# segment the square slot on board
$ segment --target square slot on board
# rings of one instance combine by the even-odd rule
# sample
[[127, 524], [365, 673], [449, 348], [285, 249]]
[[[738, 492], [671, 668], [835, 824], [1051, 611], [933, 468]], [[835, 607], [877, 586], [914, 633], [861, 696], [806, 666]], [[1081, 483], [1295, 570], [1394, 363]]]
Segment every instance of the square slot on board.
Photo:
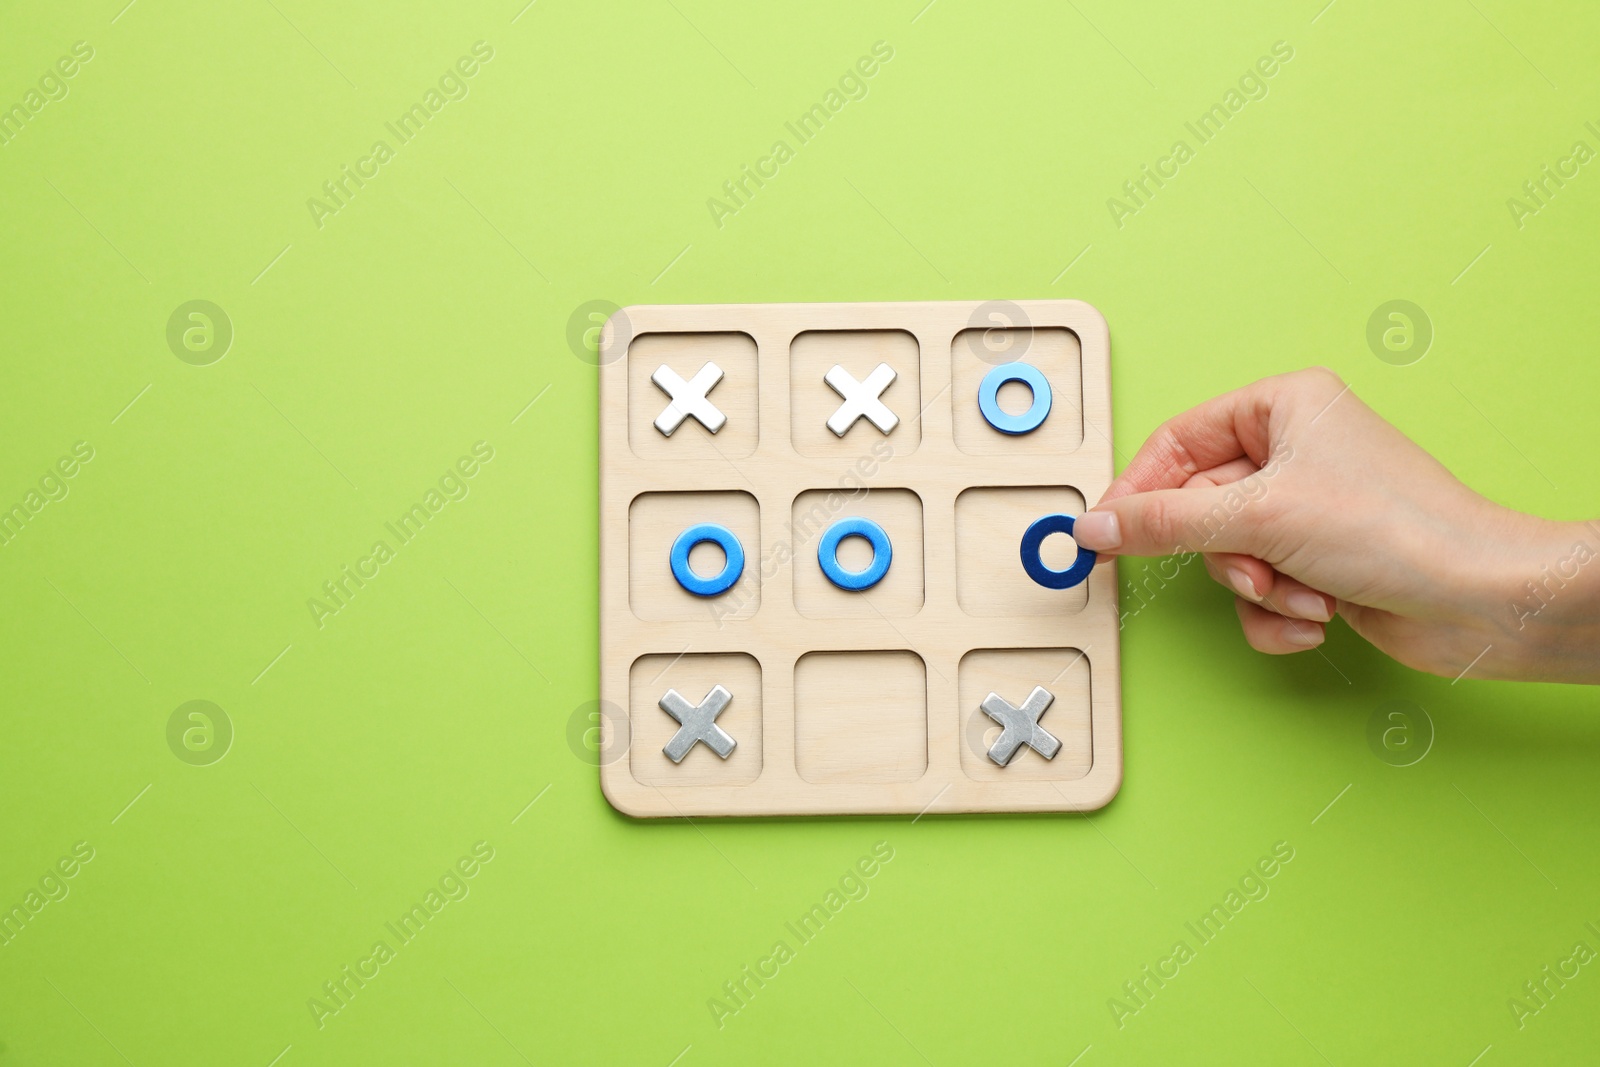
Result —
[[906, 782], [920, 779], [927, 769], [926, 668], [921, 656], [909, 651], [870, 651], [862, 652], [811, 652], [796, 661], [794, 679], [795, 768], [805, 781], [820, 785]]
[[[957, 334], [951, 346], [952, 374], [953, 434], [957, 448], [972, 455], [1065, 454], [1075, 451], [1083, 442], [1081, 345], [1076, 334], [1063, 328], [1021, 328], [1003, 329], [966, 329]], [[1038, 427], [1021, 434], [1004, 433], [992, 426], [980, 409], [979, 394], [984, 378], [999, 365], [1018, 361], [1036, 368], [1049, 384], [1050, 410]], [[1002, 413], [1014, 416], [1022, 415], [1038, 398], [1027, 385], [1013, 381], [999, 386], [997, 400]]]
[[[914, 334], [901, 330], [863, 330], [855, 331], [805, 331], [794, 338], [790, 347], [791, 430], [794, 447], [801, 455], [821, 457], [851, 457], [866, 454], [878, 441], [886, 441], [899, 456], [914, 451], [920, 440], [920, 350]], [[827, 424], [843, 409], [846, 417], [862, 409], [867, 415], [853, 419], [840, 437]], [[880, 364], [887, 364], [896, 375], [880, 394], [872, 377]], [[835, 365], [843, 369], [838, 383], [850, 396], [844, 397], [824, 380]], [[868, 416], [886, 420], [884, 408], [898, 420], [886, 435]]]
[[[1087, 603], [1087, 582], [1065, 590], [1050, 589], [1034, 583], [1024, 571], [1019, 557], [1022, 535], [1035, 520], [1052, 513], [1080, 514], [1084, 509], [1083, 496], [1069, 487], [974, 487], [959, 493], [955, 504], [957, 598], [962, 609], [971, 615], [997, 617], [1071, 614], [1081, 611]], [[1047, 567], [1058, 570], [1069, 568], [1076, 556], [1076, 545], [1065, 534], [1053, 534], [1044, 540], [1040, 556]]]
[[[636, 616], [645, 620], [705, 619], [716, 622], [726, 619], [746, 619], [754, 615], [760, 603], [760, 570], [759, 506], [754, 496], [742, 491], [708, 491], [704, 492], [651, 492], [636, 496], [628, 512], [629, 602]], [[744, 554], [743, 572], [729, 589], [713, 597], [690, 593], [675, 577], [670, 563], [673, 544], [687, 528], [704, 523], [720, 525], [736, 536]], [[698, 577], [709, 578], [719, 574], [726, 562], [723, 549], [709, 542], [691, 549], [688, 565]]]
[[[813, 618], [846, 618], [903, 617], [917, 614], [924, 602], [923, 516], [920, 496], [905, 488], [861, 490], [807, 490], [793, 502], [791, 528], [793, 536], [794, 602], [800, 614]], [[857, 517], [868, 519], [882, 528], [890, 543], [890, 568], [872, 587], [856, 591], [840, 588], [827, 578], [818, 562], [818, 551], [825, 534], [837, 521]], [[847, 536], [838, 544], [837, 561], [847, 572], [865, 571], [874, 560], [873, 547], [861, 536]]]
[[[736, 459], [753, 455], [758, 443], [757, 404], [757, 344], [748, 334], [737, 332], [713, 333], [646, 333], [632, 340], [627, 353], [628, 432], [631, 450], [642, 459]], [[688, 412], [668, 435], [657, 428], [656, 421], [674, 402], [673, 396], [651, 379], [662, 366], [680, 381], [678, 413]], [[698, 377], [709, 362], [722, 370], [722, 379], [702, 392]], [[725, 420], [713, 435], [699, 416], [714, 422], [719, 415]]]
[[[1041, 649], [981, 649], [968, 652], [960, 661], [958, 675], [959, 714], [962, 726], [960, 759], [965, 774], [976, 781], [1068, 781], [1084, 777], [1092, 767], [1090, 664], [1086, 656], [1075, 648]], [[1035, 687], [1042, 687], [1054, 697], [1036, 722], [1061, 744], [1050, 760], [1028, 745], [1023, 745], [1004, 767], [994, 762], [988, 754], [991, 746], [1003, 735], [1002, 725], [983, 711], [981, 705], [991, 691], [1016, 708], [1022, 708]]]
[[[649, 654], [634, 661], [629, 673], [630, 769], [636, 781], [655, 786], [739, 785], [753, 782], [760, 776], [763, 758], [761, 669], [757, 660], [744, 653]], [[672, 689], [692, 705], [698, 705], [720, 684], [732, 697], [714, 721], [737, 743], [726, 761], [703, 742], [696, 742], [681, 762], [675, 764], [662, 750], [679, 731], [679, 724], [658, 703]]]

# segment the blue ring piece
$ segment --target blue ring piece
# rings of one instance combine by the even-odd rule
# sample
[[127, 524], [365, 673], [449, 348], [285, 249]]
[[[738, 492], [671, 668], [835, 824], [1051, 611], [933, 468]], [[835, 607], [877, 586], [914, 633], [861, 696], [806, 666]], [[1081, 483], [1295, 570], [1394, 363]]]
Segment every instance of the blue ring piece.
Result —
[[[740, 540], [728, 528], [712, 523], [702, 523], [688, 527], [675, 539], [670, 552], [670, 562], [672, 573], [681, 586], [690, 593], [704, 597], [716, 596], [730, 589], [741, 577], [745, 562], [745, 555]], [[689, 562], [689, 555], [694, 546], [707, 542], [715, 543], [721, 547], [726, 557], [722, 571], [714, 577], [702, 578], [693, 571]]]
[[[1052, 393], [1048, 381], [1042, 372], [1030, 364], [1021, 361], [996, 366], [985, 375], [979, 387], [979, 407], [984, 418], [995, 430], [1012, 435], [1021, 435], [1032, 431], [1042, 424], [1050, 412], [1052, 404]], [[1034, 399], [1029, 409], [1020, 415], [1012, 416], [1003, 411], [998, 402], [999, 388], [1010, 381], [1028, 385]]]
[[[866, 518], [852, 517], [836, 521], [823, 534], [818, 547], [818, 561], [823, 572], [830, 581], [839, 588], [854, 591], [864, 590], [878, 583], [888, 571], [892, 558], [892, 546], [886, 533], [880, 525]], [[838, 548], [843, 539], [850, 536], [864, 537], [873, 547], [872, 563], [862, 571], [853, 572], [841, 567], [837, 557]]]
[[1076, 559], [1069, 569], [1059, 571], [1046, 567], [1041, 558], [1041, 546], [1046, 537], [1055, 533], [1072, 535], [1075, 521], [1073, 516], [1062, 514], [1051, 514], [1038, 519], [1027, 528], [1021, 542], [1020, 552], [1023, 568], [1031, 579], [1039, 585], [1053, 589], [1066, 589], [1079, 584], [1087, 578], [1096, 563], [1097, 554], [1079, 545]]

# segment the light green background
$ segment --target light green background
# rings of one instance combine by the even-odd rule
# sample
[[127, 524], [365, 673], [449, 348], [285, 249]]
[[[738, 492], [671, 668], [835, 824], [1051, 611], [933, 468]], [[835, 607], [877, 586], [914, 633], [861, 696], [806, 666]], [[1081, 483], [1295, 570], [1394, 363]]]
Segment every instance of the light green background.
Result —
[[[1421, 677], [1383, 659], [1337, 623], [1322, 653], [1268, 660], [1244, 646], [1225, 594], [1191, 566], [1124, 630], [1126, 777], [1121, 796], [1096, 816], [635, 823], [612, 812], [567, 737], [596, 688], [595, 375], [565, 341], [581, 304], [1079, 297], [1111, 322], [1119, 466], [1165, 416], [1251, 378], [1321, 361], [1477, 488], [1508, 504], [1569, 519], [1594, 515], [1599, 172], [1589, 165], [1519, 230], [1505, 202], [1600, 122], [1592, 5], [1496, 0], [1208, 4], [825, 2], [790, 9], [702, 0], [366, 5], [98, 1], [9, 7], [0, 36], [0, 103], [10, 106], [80, 39], [95, 55], [0, 153], [0, 352], [4, 353], [0, 504], [9, 509], [79, 440], [95, 456], [1, 553], [0, 905], [10, 909], [80, 840], [95, 856], [0, 954], [0, 1064], [91, 1064], [994, 1062], [1542, 1063], [1591, 1055], [1600, 1031], [1600, 974], [1591, 963], [1519, 1030], [1507, 1001], [1600, 925], [1594, 692]], [[469, 487], [319, 630], [305, 604], [479, 440], [495, 450]], [[881, 39], [894, 59], [735, 216], [716, 226], [705, 203]], [[319, 1030], [307, 1004], [479, 840], [495, 850], [469, 887]], [[1105, 203], [1280, 40], [1295, 57], [1120, 230]], [[305, 204], [480, 39], [494, 58], [320, 230]], [[706, 1005], [879, 840], [895, 859], [720, 1030]], [[1425, 307], [1437, 339], [1415, 366], [1381, 363], [1364, 340], [1371, 310], [1398, 297]], [[191, 367], [167, 349], [167, 317], [192, 298], [223, 306], [237, 335], [220, 363]], [[1366, 744], [1368, 718], [1392, 699], [1426, 708], [1438, 737], [1420, 764], [1389, 767]], [[168, 716], [195, 698], [222, 706], [237, 734], [221, 762], [191, 767], [167, 748]], [[1295, 857], [1210, 945], [1185, 930], [1281, 840]], [[1106, 1002], [1183, 938], [1197, 957], [1119, 1029]]]

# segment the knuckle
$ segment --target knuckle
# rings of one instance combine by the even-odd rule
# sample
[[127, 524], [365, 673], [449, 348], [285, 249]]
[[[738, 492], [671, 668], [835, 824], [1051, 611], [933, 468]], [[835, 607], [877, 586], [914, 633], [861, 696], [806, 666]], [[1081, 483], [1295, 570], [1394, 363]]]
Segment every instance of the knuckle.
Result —
[[1148, 501], [1141, 516], [1141, 524], [1146, 538], [1156, 547], [1163, 548], [1177, 543], [1182, 538], [1182, 518], [1178, 511], [1168, 499], [1158, 496]]
[[1326, 366], [1316, 365], [1297, 372], [1290, 376], [1292, 395], [1313, 410], [1319, 412], [1331, 401], [1350, 388], [1340, 375]]
[[1267, 491], [1252, 499], [1248, 499], [1238, 512], [1236, 518], [1240, 531], [1252, 540], [1264, 531], [1276, 528], [1282, 521], [1285, 511], [1281, 495]]
[[1186, 475], [1192, 475], [1198, 472], [1199, 466], [1178, 432], [1176, 419], [1170, 419], [1157, 429], [1157, 438], [1161, 450], [1173, 468], [1180, 470]]
[[1308, 382], [1335, 389], [1342, 389], [1346, 384], [1340, 375], [1325, 365], [1313, 365], [1300, 372], [1299, 375], [1304, 377]]

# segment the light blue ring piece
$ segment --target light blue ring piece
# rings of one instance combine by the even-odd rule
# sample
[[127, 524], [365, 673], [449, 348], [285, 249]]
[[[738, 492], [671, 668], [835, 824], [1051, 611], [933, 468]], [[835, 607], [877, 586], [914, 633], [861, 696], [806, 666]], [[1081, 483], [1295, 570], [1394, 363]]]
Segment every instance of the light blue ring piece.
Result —
[[[730, 589], [741, 577], [745, 562], [745, 555], [740, 540], [728, 528], [712, 523], [702, 523], [688, 527], [675, 539], [670, 552], [670, 564], [673, 575], [683, 588], [693, 594], [704, 597], [716, 596]], [[726, 559], [722, 571], [714, 577], [702, 578], [693, 571], [689, 562], [690, 551], [697, 545], [706, 542], [716, 543], [723, 549]]]
[[[996, 366], [987, 373], [981, 382], [978, 395], [980, 411], [987, 422], [998, 431], [1012, 435], [1021, 435], [1032, 431], [1042, 424], [1050, 412], [1052, 404], [1052, 392], [1047, 379], [1043, 373], [1029, 363], [1013, 362]], [[1030, 408], [1020, 415], [1012, 416], [1003, 411], [998, 402], [999, 388], [1009, 382], [1019, 382], [1028, 386], [1034, 397]]]
[[[836, 521], [825, 532], [819, 542], [818, 560], [823, 573], [837, 587], [852, 591], [864, 590], [878, 583], [888, 571], [892, 558], [892, 546], [886, 533], [880, 525], [866, 518], [851, 517]], [[852, 572], [842, 567], [837, 558], [838, 549], [843, 539], [850, 536], [864, 537], [873, 547], [872, 563], [862, 571]]]

